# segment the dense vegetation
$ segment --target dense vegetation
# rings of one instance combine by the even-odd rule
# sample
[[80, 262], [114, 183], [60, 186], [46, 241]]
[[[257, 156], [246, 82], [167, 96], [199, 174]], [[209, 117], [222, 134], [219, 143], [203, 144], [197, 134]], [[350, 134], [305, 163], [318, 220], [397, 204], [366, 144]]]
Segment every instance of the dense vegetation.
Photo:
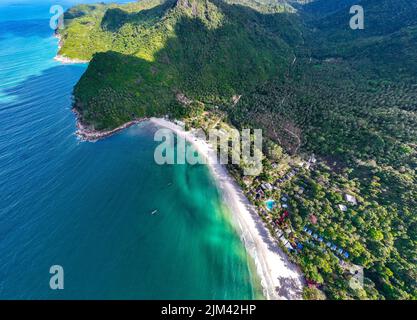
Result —
[[[263, 128], [266, 139], [264, 173], [247, 184], [241, 179], [239, 167], [230, 167], [248, 194], [264, 182], [272, 183], [285, 176], [298, 162], [314, 153], [319, 162], [311, 169], [301, 168], [293, 178], [284, 180], [277, 190], [267, 191], [265, 196], [279, 199], [283, 196], [288, 198], [290, 217], [280, 228], [288, 231], [287, 238], [294, 243], [303, 244], [303, 248], [289, 253], [301, 267], [312, 286], [306, 289], [305, 298], [322, 298], [324, 293], [330, 299], [417, 299], [417, 156], [417, 4], [411, 0], [359, 0], [365, 11], [365, 30], [352, 31], [349, 27], [349, 0], [286, 1], [216, 0], [147, 0], [122, 6], [114, 5], [77, 6], [66, 13], [66, 29], [62, 31], [63, 45], [60, 53], [72, 58], [92, 59], [87, 71], [75, 88], [76, 107], [84, 123], [98, 129], [113, 128], [136, 117], [167, 114], [187, 119], [187, 126], [197, 127], [220, 126], [227, 128], [227, 121], [238, 127]], [[356, 291], [349, 287], [348, 265], [364, 267], [365, 287]], [[349, 253], [344, 259], [314, 240], [304, 231], [306, 227]], [[354, 196], [358, 204], [351, 204], [343, 197], [347, 194]], [[281, 217], [282, 207], [269, 214], [275, 219]], [[253, 198], [256, 204], [262, 208], [263, 200]]]
[[[416, 299], [417, 287], [417, 244], [416, 240], [417, 214], [417, 159], [416, 155], [417, 137], [417, 44], [415, 31], [417, 26], [417, 6], [411, 1], [362, 1], [367, 13], [368, 29], [355, 33], [347, 27], [349, 19], [348, 9], [337, 12], [318, 20], [308, 20], [305, 37], [309, 50], [297, 50], [298, 58], [284, 76], [263, 84], [247, 95], [230, 112], [233, 123], [239, 126], [263, 127], [268, 137], [277, 142], [291, 153], [315, 153], [321, 161], [313, 170], [302, 170], [296, 177], [282, 185], [276, 197], [287, 195], [290, 199], [291, 216], [288, 224], [293, 240], [305, 244], [302, 253], [293, 254], [294, 258], [302, 267], [308, 279], [319, 284], [328, 297], [335, 299], [358, 298]], [[305, 226], [348, 251], [350, 255], [347, 261], [365, 268], [365, 290], [351, 290], [347, 281], [349, 274], [332, 252], [311, 239], [303, 230]], [[354, 195], [358, 201], [358, 205], [349, 205], [343, 197], [344, 193]], [[272, 182], [275, 176], [266, 170], [263, 180]], [[348, 206], [345, 212], [339, 209], [339, 204]], [[378, 18], [386, 18], [390, 22], [385, 25]], [[326, 1], [319, 1], [315, 4], [319, 7]], [[390, 16], [395, 9], [395, 20]], [[313, 215], [318, 221], [310, 222]]]
[[[88, 59], [93, 58], [87, 71], [75, 89], [78, 110], [81, 114], [84, 122], [98, 129], [110, 128], [120, 125], [130, 118], [168, 113], [168, 106], [176, 105], [175, 98], [178, 93], [184, 93], [191, 99], [214, 103], [229, 102], [233, 96], [255, 87], [261, 81], [265, 81], [286, 68], [291, 57], [291, 47], [301, 40], [297, 22], [290, 13], [264, 14], [244, 6], [227, 4], [221, 1], [168, 1], [162, 4], [151, 1], [142, 1], [128, 6], [126, 12], [124, 6], [107, 8], [100, 5], [77, 8], [66, 14], [66, 29], [62, 32], [63, 46], [60, 53], [71, 58]], [[147, 4], [154, 7], [138, 12], [130, 12], [134, 8]]]

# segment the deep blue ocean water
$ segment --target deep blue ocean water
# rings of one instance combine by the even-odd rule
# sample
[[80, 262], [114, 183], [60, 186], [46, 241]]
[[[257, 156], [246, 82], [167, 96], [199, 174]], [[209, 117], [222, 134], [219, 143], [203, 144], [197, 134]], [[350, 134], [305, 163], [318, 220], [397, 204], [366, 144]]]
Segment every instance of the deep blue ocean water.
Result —
[[[144, 123], [104, 140], [94, 143], [80, 142], [75, 135], [75, 118], [71, 110], [71, 93], [74, 85], [86, 69], [86, 65], [63, 65], [53, 60], [57, 50], [57, 42], [49, 26], [50, 4], [62, 4], [65, 8], [84, 1], [20, 1], [3, 0], [0, 4], [0, 299], [90, 299], [137, 299], [161, 299], [216, 298], [245, 299], [259, 297], [259, 290], [252, 274], [249, 260], [207, 168], [201, 165], [157, 166], [152, 158], [156, 144], [153, 140], [154, 126]], [[51, 290], [49, 286], [49, 267], [60, 264], [64, 269], [64, 290]]]

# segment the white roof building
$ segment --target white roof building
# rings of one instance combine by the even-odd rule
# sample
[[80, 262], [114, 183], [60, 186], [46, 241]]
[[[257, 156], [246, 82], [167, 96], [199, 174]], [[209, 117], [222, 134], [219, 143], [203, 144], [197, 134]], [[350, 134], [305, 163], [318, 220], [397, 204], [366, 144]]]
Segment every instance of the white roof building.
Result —
[[345, 194], [345, 200], [350, 203], [354, 205], [357, 205], [357, 201], [355, 197], [349, 194]]
[[347, 207], [344, 205], [343, 204], [339, 204], [338, 207], [342, 212], [346, 212], [347, 211]]
[[273, 188], [271, 184], [269, 183], [263, 183], [265, 184], [261, 184], [262, 189], [267, 190], [272, 190]]
[[316, 163], [317, 161], [317, 159], [316, 159], [314, 154], [312, 154], [309, 158], [308, 162], [312, 164]]
[[185, 123], [182, 121], [178, 120], [174, 120], [174, 124], [175, 122], [178, 126], [182, 127], [185, 127]]

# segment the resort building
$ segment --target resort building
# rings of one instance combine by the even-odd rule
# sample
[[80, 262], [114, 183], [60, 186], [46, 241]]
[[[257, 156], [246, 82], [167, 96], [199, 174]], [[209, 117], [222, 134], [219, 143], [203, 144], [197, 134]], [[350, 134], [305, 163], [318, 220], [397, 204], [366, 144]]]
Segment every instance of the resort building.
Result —
[[353, 205], [357, 205], [357, 201], [355, 197], [349, 194], [345, 194], [345, 200], [351, 204]]
[[342, 212], [346, 212], [347, 210], [347, 206], [342, 204], [339, 204], [338, 207]]
[[174, 123], [183, 128], [185, 127], [185, 123], [182, 121], [178, 120], [174, 120]]
[[264, 190], [272, 190], [273, 188], [271, 184], [269, 183], [263, 183], [262, 185], [261, 183], [261, 188]]

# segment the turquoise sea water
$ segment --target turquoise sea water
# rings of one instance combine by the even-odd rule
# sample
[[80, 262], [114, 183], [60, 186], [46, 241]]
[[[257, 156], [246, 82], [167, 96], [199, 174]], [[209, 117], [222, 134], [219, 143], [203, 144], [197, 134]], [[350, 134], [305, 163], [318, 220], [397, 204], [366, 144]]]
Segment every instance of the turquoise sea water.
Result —
[[[80, 142], [75, 136], [75, 119], [70, 109], [72, 88], [85, 70], [86, 65], [61, 65], [53, 60], [57, 47], [57, 41], [49, 28], [49, 8], [52, 1], [17, 1], [5, 0], [0, 3], [0, 298], [17, 299], [103, 298], [108, 299], [161, 299], [216, 298], [245, 299], [261, 297], [247, 256], [206, 166], [157, 166], [152, 159], [156, 144], [153, 140], [154, 126], [143, 123], [105, 140], [94, 143]], [[64, 268], [64, 290], [53, 291], [49, 287], [49, 267], [56, 264]], [[82, 1], [53, 1], [66, 7]]]

